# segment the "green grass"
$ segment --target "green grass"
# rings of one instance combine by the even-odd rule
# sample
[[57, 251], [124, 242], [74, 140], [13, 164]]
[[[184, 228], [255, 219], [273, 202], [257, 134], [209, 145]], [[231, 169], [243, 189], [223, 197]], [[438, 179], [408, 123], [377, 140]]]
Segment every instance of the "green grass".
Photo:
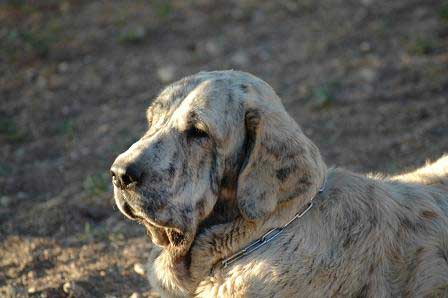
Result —
[[27, 7], [26, 1], [22, 0], [8, 0], [6, 1], [5, 1], [7, 5], [16, 9], [22, 9], [26, 7]]
[[16, 124], [12, 119], [6, 118], [0, 118], [0, 136], [4, 136], [8, 140], [12, 142], [21, 142], [25, 141], [27, 136], [25, 132], [19, 129]]
[[444, 4], [443, 4], [439, 11], [439, 16], [443, 21], [448, 22], [448, 2]]
[[2, 163], [0, 163], [0, 176], [9, 176], [7, 175], [11, 174], [12, 169], [9, 165]]
[[41, 58], [45, 58], [49, 54], [51, 47], [59, 41], [59, 36], [55, 33], [50, 30], [49, 31], [43, 30], [23, 30], [12, 29], [6, 36], [4, 46], [3, 44], [1, 52], [8, 55], [16, 55], [28, 53], [29, 54], [34, 54]]
[[90, 195], [99, 195], [103, 193], [107, 192], [110, 184], [110, 178], [108, 173], [102, 172], [101, 173], [97, 173], [92, 175], [88, 175], [84, 180], [83, 185], [84, 190]]
[[84, 230], [80, 233], [77, 236], [78, 240], [84, 242], [90, 242], [94, 240], [98, 241], [109, 240], [110, 234], [110, 230], [108, 230], [106, 226], [98, 224], [92, 224], [88, 222], [87, 221], [84, 225]]
[[38, 30], [34, 31], [25, 31], [21, 32], [21, 37], [25, 44], [31, 48], [31, 50], [41, 57], [46, 57], [49, 52], [51, 47], [59, 40], [56, 34], [50, 30]]
[[172, 4], [168, 1], [163, 1], [159, 0], [157, 1], [153, 1], [152, 6], [155, 11], [157, 16], [162, 19], [168, 18], [172, 13], [173, 9]]
[[62, 5], [55, 1], [40, 1], [33, 4], [28, 1], [16, 1], [7, 1], [6, 6], [0, 6], [0, 10], [4, 10], [5, 18], [13, 20], [13, 16], [17, 14], [24, 18], [33, 16], [33, 21], [27, 22], [26, 24], [18, 23], [14, 26], [5, 26], [5, 33], [2, 40], [2, 45], [0, 48], [0, 54], [7, 57], [11, 61], [20, 61], [24, 58], [37, 57], [43, 58], [47, 57], [52, 47], [56, 44], [62, 41], [64, 31], [62, 27], [62, 19], [58, 12], [46, 11], [46, 5]]
[[55, 128], [55, 132], [59, 135], [65, 136], [66, 137], [70, 140], [72, 140], [74, 138], [75, 132], [75, 125], [73, 120], [69, 119], [65, 119]]
[[310, 99], [309, 105], [312, 109], [316, 109], [318, 110], [328, 108], [334, 104], [336, 91], [339, 84], [337, 82], [333, 81], [321, 85], [313, 89]]
[[119, 34], [118, 39], [119, 42], [125, 44], [136, 44], [140, 43], [144, 41], [146, 35], [146, 31], [144, 27], [142, 26], [138, 26], [133, 28], [124, 30]]
[[419, 38], [411, 45], [410, 49], [410, 53], [416, 55], [422, 56], [431, 54], [432, 53], [438, 48], [438, 44], [435, 40], [431, 39], [427, 39]]

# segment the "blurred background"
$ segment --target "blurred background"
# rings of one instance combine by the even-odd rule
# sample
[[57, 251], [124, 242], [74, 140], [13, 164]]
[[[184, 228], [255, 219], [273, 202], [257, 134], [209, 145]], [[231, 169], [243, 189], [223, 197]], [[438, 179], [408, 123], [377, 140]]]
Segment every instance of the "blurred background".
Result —
[[118, 1], [48, 0], [33, 1], [3, 0], [0, 4], [0, 297], [142, 297], [155, 296], [144, 276], [144, 264], [151, 246], [143, 228], [124, 219], [114, 207], [108, 170], [116, 155], [128, 148], [146, 130], [145, 110], [163, 86], [186, 75], [203, 70], [234, 69], [249, 71], [270, 83], [282, 98], [288, 110], [319, 147], [327, 163], [361, 172], [379, 172], [393, 174], [420, 166], [427, 160], [434, 160], [448, 150], [448, 2], [431, 0], [285, 0], [281, 1], [229, 0]]

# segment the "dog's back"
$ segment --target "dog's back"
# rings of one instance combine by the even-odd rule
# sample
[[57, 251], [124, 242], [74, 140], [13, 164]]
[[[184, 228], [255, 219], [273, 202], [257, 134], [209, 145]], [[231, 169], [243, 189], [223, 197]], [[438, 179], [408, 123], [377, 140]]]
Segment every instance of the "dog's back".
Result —
[[[448, 192], [448, 155], [444, 155], [436, 161], [431, 163], [429, 162], [424, 166], [415, 170], [415, 171], [398, 175], [390, 178], [390, 180], [400, 182], [413, 184], [424, 185], [435, 188], [442, 191], [443, 193]], [[448, 199], [444, 200], [437, 200], [436, 203], [444, 212], [447, 217], [448, 215]]]
[[[425, 297], [430, 294], [436, 297], [448, 297], [448, 156], [444, 156], [435, 162], [411, 172], [391, 177], [372, 176], [364, 177], [339, 169], [334, 170], [323, 202], [333, 202], [332, 208], [328, 208], [328, 214], [323, 214], [324, 227], [334, 226], [335, 238], [329, 241], [333, 243], [349, 234], [351, 243], [342, 247], [338, 254], [355, 256], [356, 262], [339, 266], [364, 273], [359, 275], [360, 284], [353, 283], [355, 289], [365, 282], [361, 296], [366, 297]], [[349, 226], [351, 222], [359, 229], [346, 230], [335, 224], [339, 219]], [[362, 256], [371, 256], [366, 260], [362, 260]], [[353, 289], [345, 292], [353, 293]], [[357, 253], [363, 250], [363, 254]]]
[[392, 177], [391, 180], [400, 181], [402, 182], [429, 185], [448, 191], [448, 155], [445, 155], [436, 161], [432, 163], [428, 163], [424, 166], [412, 172], [399, 175]]
[[[394, 279], [398, 285], [401, 279], [403, 288], [407, 288], [410, 296], [431, 293], [437, 293], [434, 297], [446, 297], [448, 293], [447, 281], [448, 257], [448, 233], [447, 229], [448, 217], [448, 154], [432, 163], [428, 163], [415, 171], [391, 177], [387, 180], [403, 185], [397, 189], [404, 194], [406, 200], [402, 201], [403, 205], [402, 214], [409, 213], [407, 219], [411, 223], [415, 221], [415, 229], [410, 225], [412, 232], [402, 239], [401, 255], [395, 254], [392, 258], [390, 278]], [[405, 232], [407, 224], [403, 224], [403, 232]]]

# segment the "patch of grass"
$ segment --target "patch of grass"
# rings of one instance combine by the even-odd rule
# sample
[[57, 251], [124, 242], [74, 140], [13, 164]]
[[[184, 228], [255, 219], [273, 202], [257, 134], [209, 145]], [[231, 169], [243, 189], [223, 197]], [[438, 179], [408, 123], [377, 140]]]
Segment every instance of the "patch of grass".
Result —
[[369, 25], [369, 29], [372, 30], [372, 34], [373, 33], [379, 37], [384, 38], [386, 38], [389, 33], [391, 32], [395, 25], [395, 22], [393, 17], [389, 16], [384, 16], [375, 20], [371, 23]]
[[385, 31], [389, 31], [393, 28], [395, 23], [396, 23], [396, 19], [393, 17], [389, 15], [382, 17], [382, 29]]
[[0, 163], [0, 176], [7, 176], [11, 174], [12, 169], [9, 165], [2, 163]]
[[20, 9], [26, 6], [26, 1], [22, 0], [7, 0], [6, 3], [8, 5], [11, 7], [18, 9]]
[[14, 29], [5, 34], [3, 41], [2, 39], [3, 44], [0, 48], [0, 52], [2, 56], [7, 57], [11, 60], [17, 56], [17, 48], [19, 48], [20, 43], [20, 39], [18, 30]]
[[65, 136], [70, 140], [74, 138], [75, 130], [75, 126], [73, 120], [69, 119], [64, 119], [56, 128], [56, 132], [58, 135], [62, 135]]
[[52, 45], [54, 45], [59, 39], [57, 35], [51, 30], [47, 31], [43, 30], [42, 31], [34, 30], [20, 31], [16, 29], [13, 29], [6, 35], [5, 42], [2, 52], [11, 55], [17, 55], [17, 52], [20, 53], [26, 52], [35, 54], [40, 57], [46, 57], [48, 54]]
[[298, 12], [302, 14], [308, 14], [312, 13], [316, 10], [317, 6], [314, 0], [290, 0], [289, 1], [285, 1], [281, 2], [282, 7], [286, 9], [288, 11], [294, 13]]
[[92, 228], [90, 224], [91, 223], [86, 222], [88, 223], [85, 223], [84, 228], [84, 234], [90, 235], [91, 233], [92, 235]]
[[334, 103], [335, 99], [335, 95], [338, 84], [335, 82], [330, 82], [321, 85], [317, 87], [312, 91], [311, 100], [309, 104], [312, 109], [316, 109], [318, 110], [328, 108]]
[[77, 235], [78, 236], [78, 240], [83, 241], [90, 242], [94, 240], [98, 241], [101, 240], [108, 240], [110, 235], [109, 236], [110, 232], [105, 225], [97, 225], [86, 222], [84, 225], [84, 231]]
[[4, 118], [0, 118], [0, 135], [2, 135], [8, 140], [12, 142], [21, 142], [25, 141], [26, 137], [26, 133], [20, 130], [12, 119]]
[[424, 55], [428, 55], [434, 52], [438, 47], [438, 46], [437, 42], [431, 39], [424, 39], [420, 38], [415, 41], [415, 43], [411, 45], [410, 49], [410, 53], [416, 55], [422, 56]]
[[92, 175], [88, 175], [85, 179], [83, 183], [83, 187], [86, 192], [90, 195], [99, 195], [106, 192], [107, 191], [110, 184], [110, 179], [108, 174], [104, 172], [103, 172]]
[[50, 12], [55, 13], [66, 10], [70, 4], [70, 0], [41, 0], [37, 1], [21, 0], [6, 0], [5, 3], [7, 8], [14, 9], [23, 14], [28, 14], [38, 12]]
[[118, 40], [120, 43], [129, 44], [135, 44], [140, 43], [144, 41], [146, 35], [146, 31], [144, 27], [142, 26], [138, 26], [133, 28], [122, 31], [119, 35]]
[[443, 4], [439, 11], [439, 16], [443, 21], [448, 22], [448, 3], [444, 3], [446, 4]]
[[[49, 53], [52, 47], [60, 42], [62, 37], [63, 28], [59, 17], [52, 17], [48, 16], [47, 18], [42, 18], [42, 21], [36, 21], [28, 26], [23, 26], [20, 24], [14, 27], [6, 27], [5, 33], [2, 37], [2, 46], [0, 49], [0, 53], [7, 56], [11, 60], [23, 60], [24, 58], [37, 57], [45, 58]], [[34, 9], [27, 4], [20, 4], [20, 1], [16, 1], [20, 8], [21, 14], [28, 15], [28, 12], [21, 12], [25, 10]], [[37, 15], [41, 16], [43, 14], [36, 8], [34, 8], [37, 11], [30, 15]]]
[[154, 1], [152, 6], [155, 11], [157, 16], [163, 19], [166, 18], [167, 18], [171, 15], [173, 10], [172, 5], [169, 1], [162, 1], [158, 0], [160, 1]]
[[44, 31], [25, 31], [21, 33], [21, 37], [24, 42], [31, 48], [31, 50], [41, 57], [46, 57], [48, 54], [52, 45], [56, 43], [58, 39], [56, 35], [49, 31], [42, 30]]
[[123, 233], [115, 232], [110, 232], [109, 230], [108, 236], [108, 240], [112, 242], [119, 242], [125, 240], [125, 235], [124, 237]]

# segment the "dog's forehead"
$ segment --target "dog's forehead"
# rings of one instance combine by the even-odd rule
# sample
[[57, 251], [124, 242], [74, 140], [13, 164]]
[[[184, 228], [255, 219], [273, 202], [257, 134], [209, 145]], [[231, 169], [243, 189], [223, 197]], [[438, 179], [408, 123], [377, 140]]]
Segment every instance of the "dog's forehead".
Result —
[[177, 105], [191, 92], [200, 86], [202, 86], [201, 90], [205, 96], [206, 95], [218, 91], [225, 91], [225, 89], [238, 89], [238, 85], [244, 89], [247, 85], [255, 86], [262, 85], [267, 85], [265, 82], [254, 76], [248, 73], [229, 70], [227, 71], [200, 72], [194, 75], [188, 76], [167, 86], [159, 95], [155, 102], [163, 106], [168, 106]]
[[230, 80], [226, 78], [206, 77], [193, 78], [195, 77], [179, 81], [165, 89], [162, 93], [159, 100], [163, 105], [170, 106], [177, 106], [181, 104], [194, 104], [196, 105], [207, 104], [207, 102], [216, 101], [218, 102], [230, 93], [232, 85]]
[[185, 118], [189, 112], [194, 110], [197, 114], [222, 113], [226, 110], [231, 108], [239, 101], [241, 101], [241, 96], [234, 90], [237, 79], [231, 76], [212, 73], [200, 73], [197, 75], [188, 77], [176, 82], [165, 88], [151, 106], [150, 111], [169, 117], [176, 115], [176, 118]]
[[[252, 75], [244, 72], [236, 71], [215, 71], [211, 72], [203, 72], [190, 76], [184, 78], [170, 85], [163, 90], [148, 110], [148, 118], [154, 127], [159, 127], [166, 124], [172, 125], [173, 124], [179, 128], [186, 128], [191, 119], [199, 119], [207, 125], [223, 132], [229, 127], [239, 123], [246, 108], [250, 106], [259, 105], [261, 101], [271, 105], [275, 102], [276, 105], [281, 102], [272, 89], [267, 83]], [[194, 114], [194, 118], [189, 116]]]
[[234, 107], [236, 99], [230, 86], [230, 81], [219, 78], [217, 79], [205, 80], [197, 85], [180, 103], [172, 115], [174, 122], [178, 124], [179, 127], [187, 127], [189, 122], [193, 119], [198, 120], [200, 119], [202, 123], [206, 123], [209, 128], [215, 131], [222, 130], [222, 123], [223, 115], [229, 110], [235, 111]]
[[192, 77], [186, 77], [181, 80], [177, 81], [163, 89], [151, 106], [152, 110], [161, 109], [166, 109], [178, 106], [183, 99], [203, 80], [195, 79]]
[[187, 96], [182, 103], [182, 105], [191, 106], [197, 108], [218, 109], [223, 107], [224, 105], [229, 104], [229, 100], [232, 96], [232, 91], [230, 81], [219, 78], [217, 79], [205, 80], [196, 86]]

